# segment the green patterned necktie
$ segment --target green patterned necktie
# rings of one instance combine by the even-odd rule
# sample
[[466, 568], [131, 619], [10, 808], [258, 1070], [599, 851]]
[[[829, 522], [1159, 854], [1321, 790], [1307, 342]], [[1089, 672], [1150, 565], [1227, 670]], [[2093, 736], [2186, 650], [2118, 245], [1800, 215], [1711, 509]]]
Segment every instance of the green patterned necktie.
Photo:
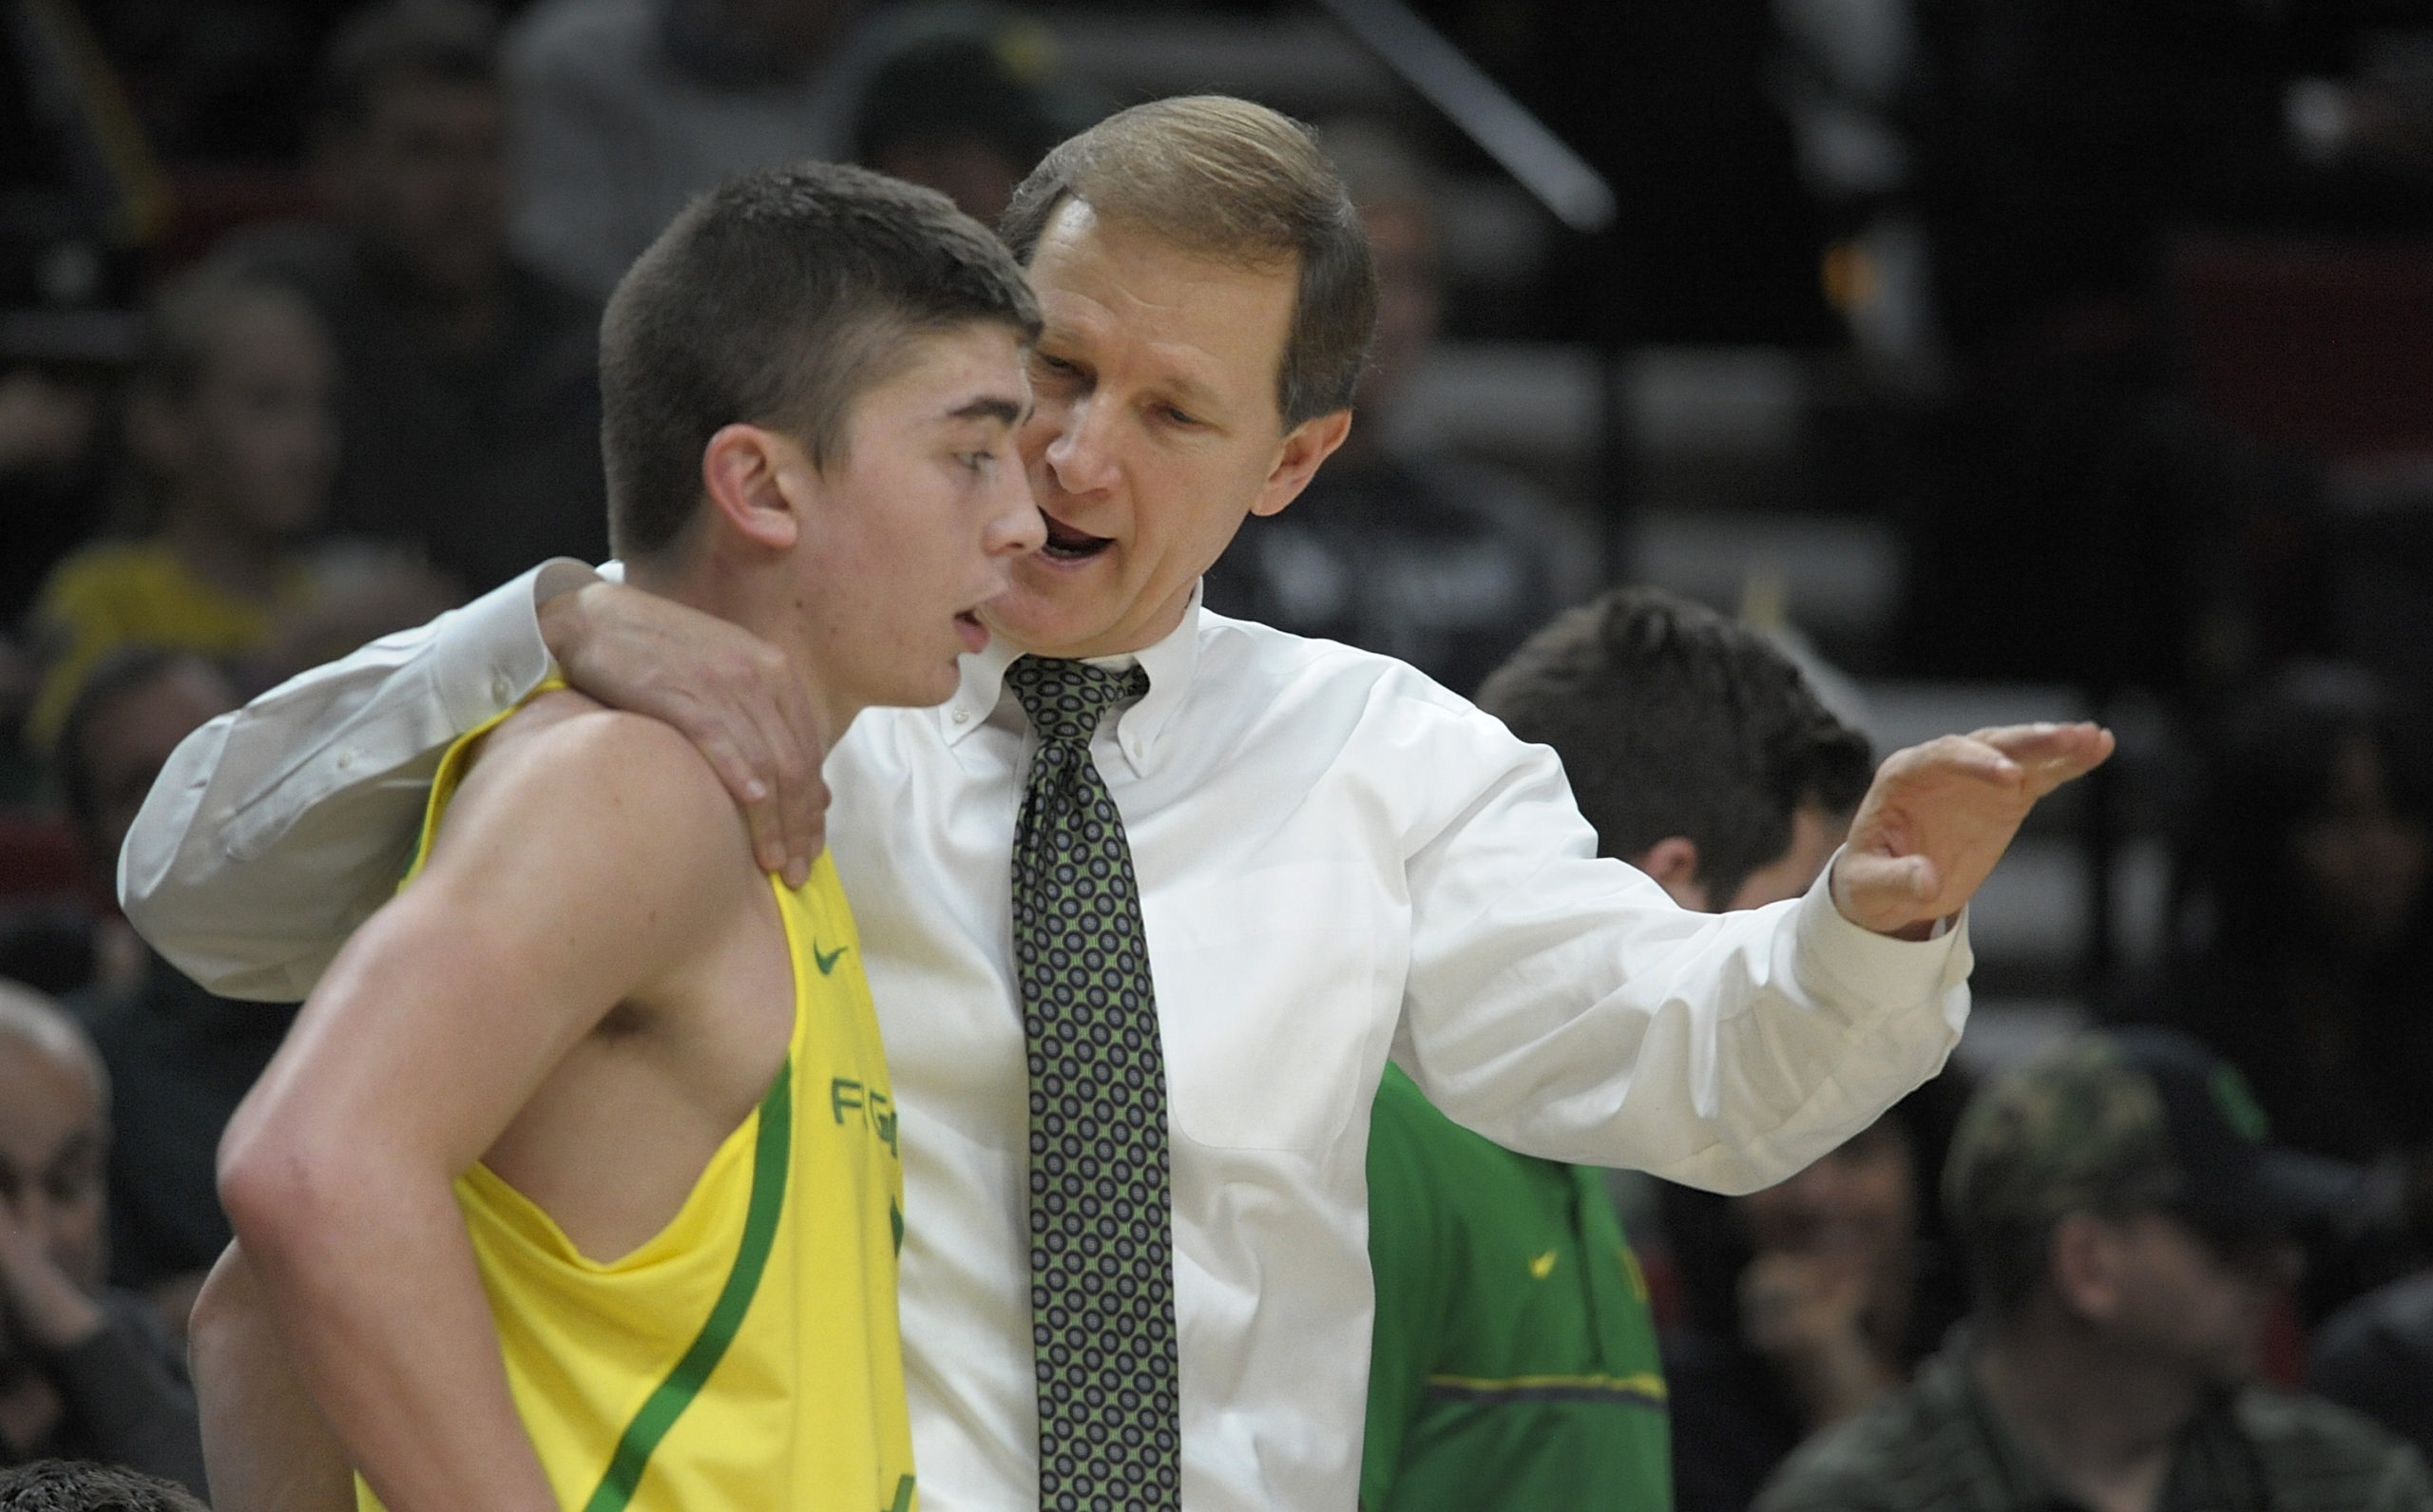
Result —
[[1126, 1512], [1179, 1508], [1179, 1422], [1165, 1092], [1161, 1046], [1137, 884], [1122, 822], [1088, 746], [1106, 711], [1148, 689], [1144, 670], [1111, 671], [1076, 660], [1022, 657], [1006, 675], [1040, 739], [1015, 834], [1012, 884], [1013, 933], [1027, 1045], [1030, 1086], [1030, 1233], [1042, 1503], [1044, 1512]]

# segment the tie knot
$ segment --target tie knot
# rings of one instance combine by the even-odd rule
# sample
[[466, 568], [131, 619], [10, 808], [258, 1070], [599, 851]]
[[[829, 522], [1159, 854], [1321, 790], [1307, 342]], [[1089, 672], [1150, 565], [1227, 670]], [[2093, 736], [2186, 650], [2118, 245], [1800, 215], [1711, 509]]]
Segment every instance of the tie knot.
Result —
[[1121, 671], [1095, 666], [1082, 660], [1025, 656], [1010, 664], [1005, 677], [1043, 742], [1075, 742], [1086, 747], [1107, 710], [1126, 699], [1144, 696], [1150, 683], [1145, 670], [1137, 665]]

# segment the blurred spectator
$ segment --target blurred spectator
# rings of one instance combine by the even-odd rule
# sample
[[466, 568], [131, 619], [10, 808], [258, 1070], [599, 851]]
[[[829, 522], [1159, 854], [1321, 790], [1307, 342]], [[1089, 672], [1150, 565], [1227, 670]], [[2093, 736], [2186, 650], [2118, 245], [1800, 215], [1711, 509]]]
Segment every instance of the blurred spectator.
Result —
[[[2313, 1338], [2307, 1378], [2309, 1389], [2369, 1416], [2412, 1442], [2421, 1454], [2433, 1459], [2433, 1266], [2363, 1296], [2331, 1317]], [[2411, 1172], [2406, 1205], [2418, 1256], [2433, 1256], [2433, 1163], [2420, 1160]]]
[[[202, 1277], [232, 1237], [216, 1191], [215, 1158], [220, 1132], [293, 1023], [294, 1007], [216, 998], [199, 987], [125, 930], [133, 959], [116, 986], [99, 993], [85, 1012], [114, 1088], [117, 1110], [110, 1157], [110, 1280], [149, 1297], [172, 1331], [182, 1336]], [[86, 855], [109, 892], [125, 834], [170, 752], [198, 726], [237, 705], [235, 691], [216, 667], [199, 658], [140, 647], [122, 651], [95, 669], [65, 721], [56, 754], [59, 781]]]
[[865, 92], [853, 129], [854, 161], [887, 174], [946, 193], [967, 214], [992, 226], [1000, 220], [1017, 184], [1056, 143], [1086, 122], [1061, 123], [1044, 85], [1044, 48], [1032, 40], [1028, 29], [1008, 27], [994, 37], [973, 34], [948, 35], [910, 46], [876, 71]]
[[1434, 192], [1424, 166], [1400, 142], [1372, 124], [1349, 123], [1326, 128], [1322, 139], [1364, 218], [1381, 280], [1375, 340], [1349, 440], [1285, 512], [1250, 520], [1205, 579], [1208, 607], [1303, 634], [1333, 639], [1407, 660], [1459, 693], [1468, 694], [1551, 614], [1593, 587], [1598, 554], [1583, 533], [1525, 481], [1499, 468], [1441, 452], [1399, 448], [1387, 441], [1389, 411], [1438, 337], [1444, 293]]
[[2426, 980], [2428, 820], [2433, 820], [2433, 758], [2422, 720], [2361, 671], [2318, 664], [2293, 667], [2236, 713], [2220, 736], [2211, 793], [2188, 827], [2171, 986], [2159, 1014], [2204, 1038], [2249, 1075], [2280, 1139], [2309, 1151], [2362, 1162], [2397, 1148], [2433, 1142], [2433, 985]]
[[301, 609], [310, 595], [309, 580], [293, 545], [319, 522], [334, 448], [327, 410], [333, 378], [327, 344], [312, 313], [291, 295], [215, 266], [191, 273], [163, 295], [156, 308], [154, 340], [130, 399], [128, 443], [157, 493], [157, 517], [147, 540], [91, 545], [60, 565], [45, 586], [34, 613], [50, 662], [30, 722], [39, 744], [49, 745], [86, 670], [111, 648], [129, 641], [153, 641], [228, 657], [259, 651], [271, 642], [278, 618]]
[[[1444, 1118], [1402, 1069], [1389, 1064], [1374, 1106], [1368, 1160], [1376, 1313], [1360, 1499], [1364, 1509], [1662, 1507], [1671, 1503], [1665, 1393], [1645, 1280], [1600, 1173], [1514, 1154]], [[1646, 590], [1619, 590], [1551, 622], [1488, 680], [1480, 701], [1522, 737], [1556, 750], [1606, 853], [1665, 870], [1659, 878], [1687, 908], [1755, 907], [1804, 893], [1830, 856], [1840, 830], [1822, 816], [1852, 807], [1869, 776], [1867, 743], [1828, 715], [1791, 661], [1761, 637], [1690, 603]]]
[[181, 277], [157, 301], [153, 346], [129, 394], [129, 446], [155, 496], [157, 519], [143, 539], [98, 542], [60, 563], [43, 590], [33, 621], [48, 667], [29, 724], [37, 745], [49, 746], [87, 670], [117, 645], [148, 642], [230, 660], [245, 688], [262, 685], [445, 606], [450, 596], [424, 571], [362, 551], [308, 556], [302, 545], [323, 513], [335, 443], [330, 420], [331, 355], [317, 320], [297, 296], [259, 275], [223, 264], [206, 264]]
[[1667, 1184], [1658, 1188], [1659, 1214], [1670, 1254], [1681, 1283], [1684, 1317], [1663, 1340], [1670, 1388], [1677, 1507], [1683, 1512], [1743, 1512], [1776, 1468], [1802, 1442], [1902, 1387], [1964, 1309], [1935, 1199], [1944, 1151], [1966, 1088], [1950, 1070], [1892, 1108], [1880, 1120], [1786, 1183], [1734, 1199]]
[[1952, 1229], [1966, 1256], [1974, 1300], [1971, 1321], [1909, 1386], [1800, 1449], [1756, 1502], [1761, 1511], [1989, 1512], [2065, 1506], [2189, 1512], [2433, 1508], [2433, 1486], [2415, 1452], [2359, 1417], [2312, 1398], [2273, 1395], [2252, 1386], [2266, 1313], [2295, 1260], [2284, 1234], [2326, 1196], [2299, 1160], [2263, 1141], [2262, 1117], [2237, 1072], [2182, 1035], [2143, 1029], [2084, 1037], [1993, 1081], [1970, 1104], [1948, 1156], [1946, 1196]]
[[499, 76], [496, 27], [487, 8], [469, 0], [388, 0], [352, 18], [331, 40], [313, 98], [312, 181], [332, 225], [290, 224], [239, 234], [223, 249], [295, 287], [316, 308], [336, 354], [338, 450], [328, 524], [335, 531], [415, 543], [467, 589], [482, 590], [552, 554], [598, 560], [605, 553], [604, 493], [598, 439], [597, 302], [509, 258], [507, 243], [506, 99]]
[[105, 1290], [108, 1088], [100, 1060], [73, 1020], [49, 1001], [12, 984], [0, 984], [0, 1456], [12, 1463], [40, 1458], [97, 1459], [176, 1480], [201, 1494], [203, 1479], [196, 1408], [178, 1350], [141, 1301]]
[[181, 1485], [120, 1466], [59, 1460], [44, 1460], [15, 1468], [0, 1469], [0, 1508], [10, 1512], [209, 1512]]
[[799, 158], [840, 159], [853, 147], [852, 125], [870, 77], [899, 43], [924, 32], [928, 18], [860, 0], [540, 0], [511, 29], [505, 64], [513, 98], [518, 200], [513, 239], [533, 264], [601, 298], [689, 199], [732, 173]]

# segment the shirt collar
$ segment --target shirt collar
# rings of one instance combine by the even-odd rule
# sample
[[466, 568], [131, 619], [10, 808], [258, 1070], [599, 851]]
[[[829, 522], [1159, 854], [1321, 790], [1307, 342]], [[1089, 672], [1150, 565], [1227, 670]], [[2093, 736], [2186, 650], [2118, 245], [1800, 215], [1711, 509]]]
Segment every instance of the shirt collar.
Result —
[[[1114, 720], [1118, 742], [1135, 775], [1142, 775], [1159, 738], [1187, 697], [1197, 666], [1203, 586], [1196, 584], [1179, 623], [1170, 634], [1137, 653], [1090, 660], [1096, 664], [1118, 668], [1138, 664], [1149, 673], [1150, 690], [1139, 702], [1118, 711]], [[948, 745], [957, 744], [987, 722], [1005, 698], [1004, 679], [1006, 668], [1023, 653], [1000, 637], [993, 637], [987, 648], [960, 658], [961, 682], [955, 696], [936, 711], [940, 731]]]

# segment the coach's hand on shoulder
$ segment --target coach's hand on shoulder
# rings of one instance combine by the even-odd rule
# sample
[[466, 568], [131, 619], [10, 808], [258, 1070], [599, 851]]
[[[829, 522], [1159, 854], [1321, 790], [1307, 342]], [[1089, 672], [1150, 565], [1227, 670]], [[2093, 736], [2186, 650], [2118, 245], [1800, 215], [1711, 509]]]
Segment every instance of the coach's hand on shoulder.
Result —
[[701, 751], [744, 813], [757, 856], [763, 867], [799, 887], [824, 845], [824, 816], [830, 794], [821, 773], [826, 742], [806, 688], [782, 651], [736, 625], [637, 587], [603, 582], [551, 597], [539, 608], [543, 639], [572, 686], [612, 707], [655, 718], [677, 728]]
[[1914, 939], [1926, 938], [1938, 921], [1956, 915], [1983, 883], [2039, 798], [2102, 763], [2115, 750], [2112, 733], [2093, 723], [2010, 725], [1939, 739], [1897, 752], [1883, 763], [1859, 809], [1830, 881], [1833, 900], [1844, 917], [1876, 932]]

